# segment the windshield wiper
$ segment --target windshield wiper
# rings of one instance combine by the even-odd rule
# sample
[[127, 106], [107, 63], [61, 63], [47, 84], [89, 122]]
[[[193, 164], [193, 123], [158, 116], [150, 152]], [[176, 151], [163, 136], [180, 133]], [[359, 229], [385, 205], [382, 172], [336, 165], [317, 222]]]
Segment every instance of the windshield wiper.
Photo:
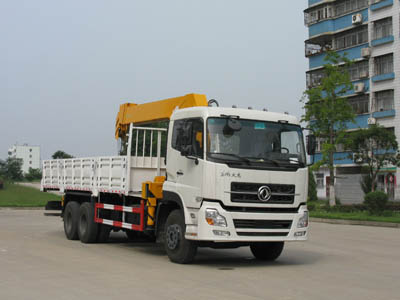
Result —
[[240, 156], [236, 154], [230, 153], [226, 153], [212, 152], [208, 152], [209, 155], [223, 155], [227, 156], [234, 157], [248, 164], [249, 166], [250, 164], [250, 160], [247, 158]]
[[304, 166], [305, 164], [297, 159], [293, 158], [289, 158], [286, 160], [281, 159], [281, 161], [288, 162], [292, 165], [295, 165]]
[[281, 166], [281, 164], [276, 160], [264, 157], [245, 157], [248, 159], [253, 159], [258, 161], [256, 162], [271, 162], [276, 166]]

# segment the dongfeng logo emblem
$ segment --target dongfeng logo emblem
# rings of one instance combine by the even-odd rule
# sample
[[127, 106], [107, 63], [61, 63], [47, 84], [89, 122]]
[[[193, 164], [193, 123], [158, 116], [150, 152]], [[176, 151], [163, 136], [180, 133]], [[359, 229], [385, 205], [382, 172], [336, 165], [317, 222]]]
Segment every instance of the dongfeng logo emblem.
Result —
[[269, 187], [267, 186], [261, 186], [258, 190], [257, 196], [258, 194], [258, 199], [263, 202], [267, 202], [271, 197], [271, 191]]

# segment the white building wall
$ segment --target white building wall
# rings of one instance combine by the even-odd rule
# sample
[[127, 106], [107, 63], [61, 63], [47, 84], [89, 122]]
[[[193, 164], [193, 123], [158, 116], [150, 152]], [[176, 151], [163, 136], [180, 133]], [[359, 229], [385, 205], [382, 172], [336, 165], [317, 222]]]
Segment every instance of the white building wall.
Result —
[[[380, 56], [386, 54], [393, 53], [394, 57], [394, 66], [395, 80], [387, 80], [379, 82], [371, 82], [371, 93], [370, 100], [372, 105], [374, 92], [390, 89], [394, 89], [394, 107], [396, 114], [394, 117], [382, 118], [377, 119], [377, 123], [385, 127], [395, 127], [395, 134], [400, 145], [400, 1], [393, 1], [393, 5], [374, 11], [370, 10], [369, 15], [370, 24], [369, 25], [369, 31], [370, 41], [373, 40], [374, 21], [376, 21], [388, 17], [392, 17], [394, 42], [372, 47], [371, 46], [372, 53], [370, 61], [370, 77], [374, 77], [374, 61], [373, 57]], [[398, 201], [400, 198], [400, 170], [398, 167], [396, 173], [397, 183], [395, 189], [395, 197]]]
[[20, 145], [14, 145], [9, 151], [9, 157], [13, 157], [21, 159], [23, 160], [22, 169], [23, 173], [28, 173], [29, 169], [30, 168], [37, 169], [41, 168], [40, 159], [40, 147], [38, 146]]

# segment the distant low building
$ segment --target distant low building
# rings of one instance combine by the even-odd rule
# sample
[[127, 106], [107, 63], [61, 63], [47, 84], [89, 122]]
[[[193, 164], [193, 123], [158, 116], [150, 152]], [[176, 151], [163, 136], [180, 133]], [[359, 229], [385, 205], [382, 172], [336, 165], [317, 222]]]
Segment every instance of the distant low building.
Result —
[[8, 157], [13, 158], [17, 158], [22, 159], [23, 163], [22, 165], [22, 169], [23, 173], [28, 173], [30, 167], [31, 168], [36, 169], [41, 168], [40, 159], [40, 147], [38, 146], [31, 146], [27, 144], [22, 144], [24, 145], [15, 145], [11, 147], [8, 151]]

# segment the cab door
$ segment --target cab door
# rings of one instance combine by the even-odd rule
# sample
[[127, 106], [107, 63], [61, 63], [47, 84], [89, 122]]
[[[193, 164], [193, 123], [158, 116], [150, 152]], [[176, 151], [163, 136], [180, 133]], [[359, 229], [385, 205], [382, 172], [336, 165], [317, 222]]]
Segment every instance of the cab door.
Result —
[[199, 207], [201, 201], [196, 201], [202, 197], [204, 160], [204, 121], [200, 118], [190, 118], [188, 119], [175, 120], [173, 125], [171, 141], [171, 146], [167, 155], [167, 177], [169, 182], [175, 187], [174, 189], [179, 195], [187, 207]]

